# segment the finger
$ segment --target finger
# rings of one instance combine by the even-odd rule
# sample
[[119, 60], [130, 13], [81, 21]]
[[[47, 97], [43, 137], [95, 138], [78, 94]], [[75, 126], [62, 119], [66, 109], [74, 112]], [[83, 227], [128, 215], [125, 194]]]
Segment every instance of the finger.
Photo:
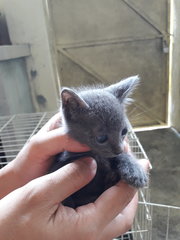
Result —
[[152, 169], [152, 166], [149, 160], [147, 159], [139, 159], [138, 162], [145, 171], [148, 172]]
[[43, 154], [43, 157], [48, 157], [53, 156], [56, 154], [65, 150], [72, 152], [79, 152], [88, 151], [89, 149], [90, 148], [83, 144], [82, 144], [71, 138], [66, 134], [64, 129], [62, 128], [58, 128], [60, 129], [55, 129], [46, 133], [47, 134], [41, 134], [33, 136], [31, 140], [30, 141], [30, 147], [35, 148], [33, 152], [37, 152], [38, 150], [39, 155]]
[[87, 158], [85, 159], [81, 159], [67, 165], [52, 173], [39, 178], [34, 180], [30, 183], [31, 187], [33, 190], [34, 195], [32, 194], [34, 196], [38, 195], [42, 200], [46, 200], [48, 199], [53, 204], [58, 204], [72, 194], [90, 182], [95, 175], [96, 171], [96, 161], [91, 158]]
[[[138, 190], [129, 185], [123, 182], [119, 182], [118, 184], [112, 187], [107, 190], [97, 199], [95, 203], [96, 211], [99, 217], [99, 222], [100, 222], [106, 226], [113, 219], [118, 215], [118, 213], [123, 211], [123, 210], [131, 200], [137, 191]], [[139, 160], [139, 164], [147, 171], [149, 170], [149, 161], [146, 159], [141, 159], [143, 160]]]
[[128, 139], [125, 139], [123, 146], [124, 148], [124, 152], [128, 153], [131, 152], [130, 146], [128, 142]]
[[[105, 191], [96, 201], [95, 204], [95, 210], [98, 216], [98, 222], [102, 223], [105, 226], [121, 212], [123, 211], [123, 210], [131, 200], [137, 191], [138, 190], [129, 185], [123, 182], [119, 182], [119, 183]], [[139, 163], [147, 172], [149, 168], [149, 162], [147, 159], [143, 159], [139, 161]]]
[[95, 211], [97, 215], [97, 222], [101, 224], [100, 228], [101, 227], [104, 227], [112, 221], [119, 213], [123, 211], [123, 210], [128, 204], [134, 196], [137, 191], [138, 190], [134, 188], [127, 184], [123, 182], [121, 182], [105, 191], [96, 201], [94, 204], [95, 208]]
[[38, 130], [38, 134], [45, 132], [47, 132], [54, 129], [59, 128], [61, 125], [61, 115], [61, 114], [59, 113], [55, 114], [39, 131]]
[[100, 239], [98, 240], [101, 240], [112, 239], [121, 235], [127, 232], [132, 226], [133, 222], [136, 212], [138, 204], [138, 194], [137, 192], [131, 201], [116, 218], [112, 220], [104, 230]]

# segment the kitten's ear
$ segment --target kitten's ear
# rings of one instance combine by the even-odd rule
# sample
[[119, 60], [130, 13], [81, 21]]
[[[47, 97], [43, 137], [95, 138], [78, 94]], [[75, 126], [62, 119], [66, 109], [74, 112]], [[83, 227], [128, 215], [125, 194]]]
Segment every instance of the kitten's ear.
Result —
[[120, 81], [121, 82], [112, 85], [106, 88], [106, 90], [110, 92], [117, 98], [122, 102], [126, 101], [130, 95], [131, 95], [133, 91], [137, 86], [139, 83], [140, 79], [138, 75], [137, 76], [133, 76]]
[[62, 107], [65, 111], [66, 114], [72, 118], [74, 116], [79, 113], [79, 111], [85, 110], [89, 108], [88, 104], [76, 93], [72, 90], [68, 88], [63, 88], [61, 92], [62, 106]]

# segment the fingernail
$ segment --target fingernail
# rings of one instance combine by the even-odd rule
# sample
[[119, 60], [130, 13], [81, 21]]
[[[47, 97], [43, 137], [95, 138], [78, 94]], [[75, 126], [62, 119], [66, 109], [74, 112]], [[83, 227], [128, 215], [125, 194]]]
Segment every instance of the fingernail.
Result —
[[152, 166], [150, 162], [149, 163], [149, 168], [151, 171], [153, 167]]

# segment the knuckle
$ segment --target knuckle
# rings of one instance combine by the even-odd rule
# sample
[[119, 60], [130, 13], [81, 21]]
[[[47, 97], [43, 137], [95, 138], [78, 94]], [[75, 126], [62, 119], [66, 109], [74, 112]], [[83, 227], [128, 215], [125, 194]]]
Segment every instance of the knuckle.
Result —
[[37, 137], [36, 133], [35, 135], [31, 136], [29, 140], [29, 143], [34, 144], [32, 143], [36, 142]]
[[38, 142], [38, 138], [37, 135], [33, 135], [29, 140], [29, 142], [28, 142], [30, 147], [33, 149], [37, 146], [39, 141]]
[[28, 143], [32, 153], [33, 152], [35, 151], [35, 153], [37, 149], [39, 153], [40, 152], [42, 147], [43, 147], [41, 143], [41, 140], [39, 135], [35, 134], [36, 135], [33, 135], [30, 139]]

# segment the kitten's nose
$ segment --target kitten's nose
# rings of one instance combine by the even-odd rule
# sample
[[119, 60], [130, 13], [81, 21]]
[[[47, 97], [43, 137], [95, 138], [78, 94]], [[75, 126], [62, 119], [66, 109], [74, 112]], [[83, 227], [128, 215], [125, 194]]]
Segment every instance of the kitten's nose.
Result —
[[115, 148], [113, 152], [115, 155], [118, 155], [123, 152], [123, 150], [121, 146], [119, 146]]

